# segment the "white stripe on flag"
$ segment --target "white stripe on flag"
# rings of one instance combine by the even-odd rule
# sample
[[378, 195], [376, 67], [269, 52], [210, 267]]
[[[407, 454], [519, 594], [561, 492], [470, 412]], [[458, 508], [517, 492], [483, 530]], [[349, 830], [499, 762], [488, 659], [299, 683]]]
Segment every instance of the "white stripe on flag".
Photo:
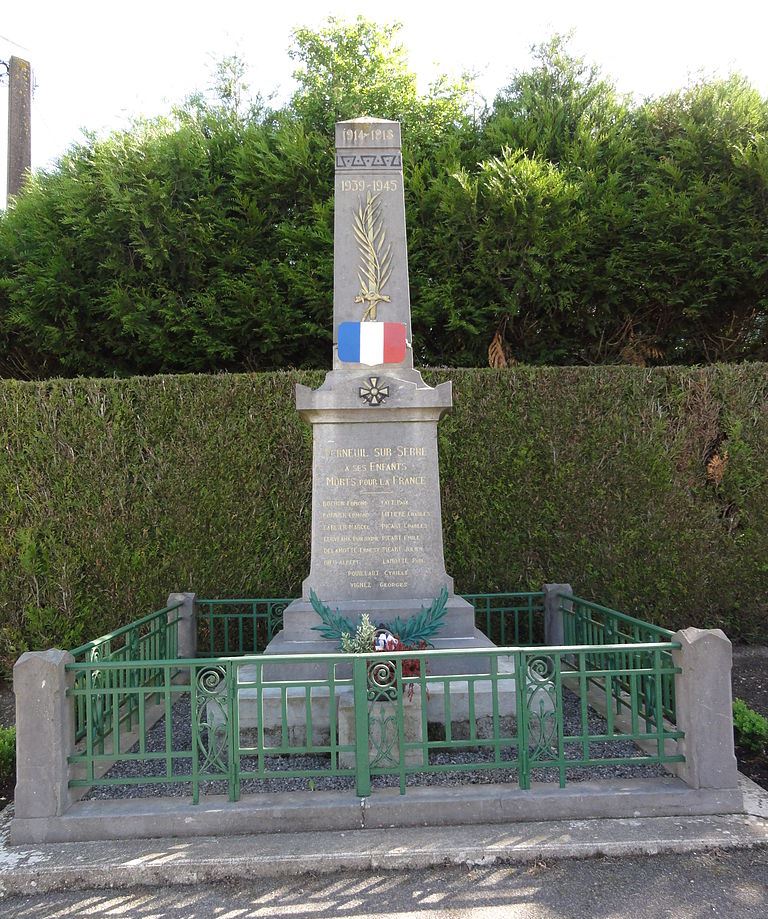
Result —
[[361, 322], [360, 327], [360, 363], [371, 366], [383, 363], [384, 349], [384, 322]]

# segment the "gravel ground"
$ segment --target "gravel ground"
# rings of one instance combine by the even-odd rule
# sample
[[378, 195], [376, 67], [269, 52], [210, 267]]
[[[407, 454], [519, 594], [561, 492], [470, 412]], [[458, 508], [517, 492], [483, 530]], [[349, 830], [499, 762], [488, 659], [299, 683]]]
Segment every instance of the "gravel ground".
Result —
[[732, 685], [734, 698], [741, 698], [752, 708], [768, 718], [768, 646], [734, 646], [733, 651]]
[[[472, 750], [430, 753], [430, 765], [462, 765], [477, 764], [481, 768], [464, 772], [419, 773], [408, 776], [408, 786], [477, 784], [499, 782], [518, 782], [515, 768], [487, 768], [494, 758], [491, 750]], [[353, 776], [308, 776], [241, 780], [241, 793], [276, 792], [318, 790], [349, 790], [354, 788]], [[86, 797], [93, 799], [191, 795], [191, 782], [169, 784], [121, 785], [94, 787]], [[661, 776], [666, 774], [661, 765], [606, 765], [587, 768], [574, 766], [565, 771], [568, 782], [598, 779]], [[324, 771], [330, 767], [330, 756], [322, 754], [266, 757], [266, 767], [275, 771], [308, 770]], [[192, 741], [189, 696], [183, 695], [173, 708], [172, 751], [190, 750]], [[165, 760], [137, 760], [117, 764], [107, 773], [107, 778], [124, 778], [165, 774]], [[577, 695], [564, 689], [564, 734], [573, 736], [581, 731], [580, 703]], [[629, 740], [591, 744], [592, 756], [623, 757], [641, 755], [639, 748]], [[165, 752], [165, 719], [160, 719], [149, 732], [147, 747], [148, 752]], [[558, 769], [537, 768], [531, 771], [532, 781], [548, 782], [559, 781]], [[588, 720], [590, 734], [606, 734], [607, 726], [603, 718], [590, 709]], [[372, 777], [373, 788], [399, 786], [399, 775], [385, 775]], [[226, 782], [207, 782], [201, 788], [207, 794], [226, 794]], [[175, 758], [174, 775], [190, 775], [190, 760]], [[240, 762], [242, 772], [257, 770], [257, 758], [242, 756]], [[581, 756], [581, 744], [566, 744], [566, 758], [575, 759]], [[502, 758], [514, 759], [515, 749], [502, 750]], [[131, 752], [139, 752], [136, 746]]]

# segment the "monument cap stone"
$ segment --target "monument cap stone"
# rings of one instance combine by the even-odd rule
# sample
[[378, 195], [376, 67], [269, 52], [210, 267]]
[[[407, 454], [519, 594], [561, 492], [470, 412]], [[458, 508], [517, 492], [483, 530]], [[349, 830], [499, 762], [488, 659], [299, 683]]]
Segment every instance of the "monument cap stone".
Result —
[[352, 150], [384, 149], [401, 155], [401, 127], [400, 122], [368, 116], [362, 116], [357, 118], [341, 122], [337, 122], [335, 126], [335, 142], [337, 157], [345, 155], [345, 151]]

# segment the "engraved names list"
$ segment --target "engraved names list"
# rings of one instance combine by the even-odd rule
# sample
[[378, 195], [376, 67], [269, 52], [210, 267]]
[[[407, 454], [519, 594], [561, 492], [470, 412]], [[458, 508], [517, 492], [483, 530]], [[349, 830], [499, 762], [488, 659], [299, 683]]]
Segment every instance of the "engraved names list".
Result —
[[[371, 425], [373, 432], [354, 431], [355, 436], [327, 443], [316, 461], [316, 475], [323, 481], [322, 495], [315, 508], [315, 536], [317, 579], [334, 591], [329, 595], [351, 597], [383, 592], [390, 596], [421, 596], [423, 591], [433, 589], [435, 564], [442, 570], [442, 547], [435, 545], [433, 531], [440, 528], [439, 509], [428, 497], [433, 492], [436, 457], [433, 446], [404, 435], [401, 426]], [[392, 426], [400, 436], [393, 440], [385, 435]]]

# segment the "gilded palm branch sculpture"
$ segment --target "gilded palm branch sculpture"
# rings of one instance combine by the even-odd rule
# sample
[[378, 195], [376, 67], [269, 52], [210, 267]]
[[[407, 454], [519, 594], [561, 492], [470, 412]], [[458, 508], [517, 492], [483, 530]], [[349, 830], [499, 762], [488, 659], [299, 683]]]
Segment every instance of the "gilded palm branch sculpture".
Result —
[[362, 317], [362, 321], [376, 321], [378, 304], [382, 302], [390, 302], [390, 297], [383, 294], [382, 290], [388, 281], [391, 273], [391, 245], [387, 244], [381, 212], [379, 196], [368, 193], [365, 205], [361, 203], [354, 220], [354, 232], [360, 253], [360, 266], [358, 275], [361, 289], [359, 294], [354, 298], [356, 303], [368, 304]]

